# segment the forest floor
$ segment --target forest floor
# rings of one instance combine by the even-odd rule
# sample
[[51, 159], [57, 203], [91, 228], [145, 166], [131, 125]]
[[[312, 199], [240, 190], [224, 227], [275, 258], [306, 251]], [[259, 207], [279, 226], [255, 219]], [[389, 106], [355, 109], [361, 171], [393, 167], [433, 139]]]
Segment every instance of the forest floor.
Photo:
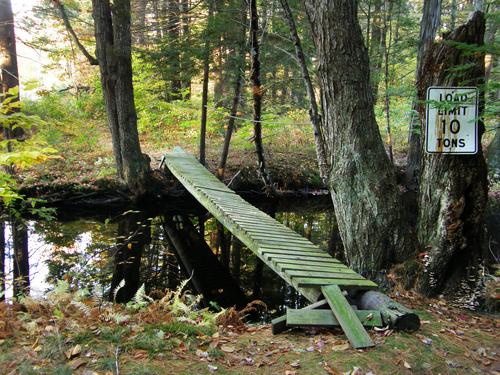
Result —
[[406, 291], [397, 296], [399, 301], [416, 310], [421, 318], [422, 325], [420, 331], [408, 333], [389, 330], [369, 331], [376, 347], [364, 350], [353, 350], [340, 330], [294, 330], [272, 336], [270, 325], [244, 325], [230, 309], [216, 318], [207, 313], [197, 315], [193, 310], [182, 316], [174, 315], [174, 304], [151, 303], [138, 309], [110, 304], [98, 306], [90, 301], [77, 302], [70, 294], [51, 295], [43, 302], [27, 299], [22, 304], [12, 305], [0, 304], [0, 366], [2, 374], [211, 374], [279, 374], [288, 375], [311, 374], [475, 374], [500, 374], [500, 317], [461, 310], [450, 306], [442, 300], [427, 300]]

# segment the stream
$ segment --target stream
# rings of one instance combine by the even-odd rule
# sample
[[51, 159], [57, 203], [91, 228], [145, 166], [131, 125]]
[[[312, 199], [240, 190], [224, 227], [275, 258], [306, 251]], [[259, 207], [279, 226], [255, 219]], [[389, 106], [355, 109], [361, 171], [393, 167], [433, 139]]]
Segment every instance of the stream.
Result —
[[[283, 314], [286, 306], [297, 308], [302, 307], [306, 301], [293, 289], [200, 207], [195, 204], [182, 204], [161, 212], [151, 212], [134, 209], [97, 216], [75, 217], [69, 213], [60, 213], [56, 219], [51, 221], [28, 221], [26, 225], [17, 225], [14, 236], [11, 223], [5, 223], [6, 255], [6, 297], [11, 298], [14, 292], [13, 273], [21, 281], [29, 279], [29, 293], [33, 296], [41, 296], [55, 287], [57, 280], [65, 280], [73, 290], [99, 291], [107, 296], [115, 296], [117, 302], [126, 302], [132, 298], [139, 287], [144, 284], [146, 291], [154, 297], [161, 297], [166, 289], [175, 290], [183, 280], [190, 279], [187, 288], [194, 295], [202, 294], [204, 306], [243, 307], [252, 300], [260, 300], [267, 305], [267, 311], [258, 318], [264, 321]], [[336, 257], [340, 257], [341, 245], [329, 196], [318, 196], [305, 199], [265, 200], [250, 202]], [[14, 237], [17, 241], [18, 255], [27, 254], [28, 262], [14, 262]]]

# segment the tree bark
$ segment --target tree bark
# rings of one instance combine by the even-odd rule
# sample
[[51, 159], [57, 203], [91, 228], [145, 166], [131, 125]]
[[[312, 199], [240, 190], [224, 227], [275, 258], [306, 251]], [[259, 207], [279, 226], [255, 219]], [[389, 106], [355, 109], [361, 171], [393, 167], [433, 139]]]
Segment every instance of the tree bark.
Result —
[[[426, 58], [428, 50], [433, 43], [440, 26], [441, 20], [441, 0], [425, 0], [424, 3], [423, 13], [420, 24], [420, 34], [417, 55], [416, 82], [422, 79], [422, 69], [423, 63]], [[418, 190], [420, 165], [421, 146], [420, 142], [421, 138], [421, 130], [417, 102], [412, 103], [412, 115], [409, 128], [408, 142], [409, 144], [406, 169], [406, 174], [407, 186], [409, 190], [414, 192]]]
[[357, 2], [336, 0], [306, 0], [306, 11], [311, 25], [318, 58], [318, 73], [322, 96], [323, 114], [322, 132], [328, 145], [328, 155], [332, 168], [328, 178], [328, 186], [332, 196], [340, 232], [345, 248], [346, 258], [352, 267], [369, 276], [386, 267], [396, 258], [400, 260], [412, 253], [410, 230], [405, 224], [403, 206], [393, 169], [386, 154], [375, 118], [367, 52], [357, 18]]
[[383, 12], [382, 8], [383, 0], [374, 0], [374, 9], [372, 21], [371, 33], [370, 49], [369, 51], [370, 73], [372, 85], [372, 92], [375, 103], [377, 101], [378, 93], [378, 87], [382, 70], [383, 54], [383, 48], [385, 41], [385, 30], [383, 27]]
[[14, 252], [13, 271], [13, 296], [16, 297], [29, 294], [30, 282], [29, 250], [28, 247], [28, 229], [25, 223], [18, 220], [13, 220], [12, 225], [13, 248]]
[[247, 10], [246, 1], [242, 0], [241, 27], [241, 33], [238, 45], [238, 60], [235, 65], [236, 78], [234, 84], [234, 91], [229, 119], [225, 135], [223, 147], [217, 173], [218, 179], [223, 179], [228, 156], [230, 144], [235, 125], [236, 116], [238, 115], [238, 109], [241, 96], [241, 91], [243, 83], [243, 76], [245, 71], [246, 59], [246, 43], [247, 21]]
[[201, 118], [200, 133], [199, 160], [202, 165], [205, 165], [206, 143], [206, 136], [208, 96], [209, 71], [210, 65], [210, 35], [211, 21], [213, 14], [213, 4], [212, 0], [208, 0], [208, 17], [207, 24], [205, 32], [205, 39], [203, 69], [202, 98]]
[[169, 62], [170, 67], [172, 74], [169, 98], [171, 100], [181, 100], [182, 98], [181, 62], [180, 45], [180, 32], [181, 28], [180, 17], [180, 5], [179, 0], [168, 0], [168, 25], [167, 30], [171, 52]]
[[[7, 97], [12, 95], [8, 91], [19, 86], [19, 77], [17, 57], [14, 21], [11, 2], [10, 0], [0, 0], [0, 65], [1, 95], [0, 100], [2, 101]], [[24, 130], [18, 126], [15, 130], [11, 125], [3, 128], [4, 139], [9, 140], [15, 138], [22, 139], [24, 135]], [[11, 143], [7, 142], [7, 151], [10, 152], [12, 148]], [[17, 98], [10, 103], [13, 104], [20, 99], [17, 93]], [[14, 113], [18, 109], [14, 109], [9, 112]]]
[[134, 101], [132, 77], [130, 18], [130, 0], [115, 0], [111, 8], [109, 0], [93, 0], [93, 13], [95, 28], [97, 57], [99, 62], [101, 81], [106, 109], [118, 174], [126, 183], [130, 191], [138, 197], [147, 191], [149, 176], [149, 158], [141, 153], [137, 125], [137, 118]]
[[[478, 153], [474, 155], [423, 154], [420, 181], [418, 235], [419, 242], [427, 251], [427, 258], [425, 262], [425, 271], [421, 278], [420, 289], [427, 295], [436, 295], [443, 292], [450, 293], [458, 291], [464, 275], [474, 277], [474, 267], [483, 259], [484, 233], [483, 216], [487, 200], [487, 169], [481, 146], [481, 140], [484, 130], [484, 124], [479, 120], [479, 127]], [[483, 13], [477, 11], [468, 22], [445, 37], [443, 42], [430, 45], [426, 58], [422, 66], [422, 74], [417, 84], [419, 100], [423, 101], [426, 97], [426, 91], [429, 86], [481, 86], [484, 79], [484, 54], [477, 52], [471, 54], [455, 43], [468, 44], [472, 48], [483, 45], [485, 26]], [[484, 93], [481, 89], [479, 97], [479, 119], [484, 109]], [[419, 108], [422, 128], [425, 122], [425, 105], [420, 103]], [[460, 75], [449, 70], [457, 66], [468, 66]], [[422, 144], [425, 144], [425, 132], [422, 132]]]
[[290, 29], [291, 38], [294, 44], [296, 57], [301, 71], [309, 101], [309, 115], [313, 128], [316, 151], [321, 178], [326, 180], [330, 167], [326, 155], [325, 147], [327, 146], [321, 132], [321, 116], [318, 107], [312, 81], [307, 66], [305, 55], [304, 55], [300, 38], [298, 34], [293, 15], [288, 4], [287, 0], [280, 0], [286, 20]]
[[136, 45], [143, 47], [146, 45], [147, 37], [148, 33], [146, 28], [147, 8], [149, 0], [136, 0], [131, 4], [134, 4], [132, 15], [135, 33], [134, 38]]
[[273, 189], [271, 178], [267, 168], [262, 139], [262, 125], [261, 121], [262, 101], [263, 91], [260, 78], [260, 57], [258, 35], [259, 26], [258, 25], [258, 17], [256, 0], [250, 0], [250, 9], [251, 25], [250, 29], [251, 37], [251, 52], [252, 70], [251, 74], [253, 98], [253, 105], [254, 113], [253, 117], [254, 129], [254, 141], [256, 148], [257, 157], [260, 176], [264, 182], [265, 188], [271, 192]]

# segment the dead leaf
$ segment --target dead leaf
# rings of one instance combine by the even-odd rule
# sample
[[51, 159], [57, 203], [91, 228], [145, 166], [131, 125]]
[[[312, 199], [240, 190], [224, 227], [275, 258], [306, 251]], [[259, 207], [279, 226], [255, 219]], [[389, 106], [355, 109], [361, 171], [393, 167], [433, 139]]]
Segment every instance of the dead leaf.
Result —
[[81, 353], [81, 349], [82, 350], [80, 345], [77, 345], [73, 347], [65, 352], [65, 355], [67, 359], [71, 359], [77, 356]]
[[296, 368], [300, 368], [300, 360], [295, 360], [297, 361], [292, 361], [294, 362], [290, 363], [291, 367]]
[[83, 359], [79, 358], [76, 359], [70, 362], [70, 366], [72, 370], [75, 370], [88, 363], [87, 362], [87, 361]]
[[404, 361], [404, 367], [408, 369], [411, 369], [412, 368], [410, 364], [408, 362]]
[[285, 373], [285, 375], [296, 375], [296, 371], [286, 370]]
[[332, 348], [333, 351], [344, 351], [348, 349], [349, 347], [349, 343], [346, 343], [342, 344], [334, 345]]
[[225, 345], [221, 345], [221, 350], [227, 353], [232, 353], [236, 350], [235, 349], [233, 346], [227, 345], [223, 344]]

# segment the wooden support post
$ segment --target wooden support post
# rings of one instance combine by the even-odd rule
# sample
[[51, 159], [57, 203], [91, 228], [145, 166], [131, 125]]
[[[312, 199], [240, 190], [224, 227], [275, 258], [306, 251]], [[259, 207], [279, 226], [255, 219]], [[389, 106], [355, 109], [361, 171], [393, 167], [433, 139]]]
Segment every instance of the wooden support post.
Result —
[[384, 324], [389, 326], [390, 328], [398, 330], [411, 331], [419, 330], [420, 325], [420, 320], [418, 316], [415, 312], [396, 302], [384, 294], [376, 291], [369, 291], [362, 294], [357, 300], [357, 304], [360, 309], [377, 310], [381, 312], [382, 317]]
[[329, 305], [351, 344], [356, 349], [365, 348], [374, 346], [374, 344], [354, 311], [343, 294], [340, 288], [336, 285], [321, 286], [321, 290]]
[[[272, 332], [273, 334], [277, 334], [282, 332], [288, 329], [290, 327], [287, 327], [286, 320], [287, 315], [286, 314], [284, 315], [279, 317], [272, 320]], [[304, 311], [316, 309], [323, 308], [328, 305], [327, 301], [324, 299], [307, 306], [300, 310], [306, 310]]]
[[[287, 327], [325, 327], [329, 328], [336, 327], [340, 325], [337, 319], [331, 310], [319, 310], [307, 311], [303, 309], [298, 310], [292, 309], [287, 309], [286, 322]], [[373, 327], [382, 327], [382, 320], [380, 312], [375, 310], [355, 310], [356, 315], [364, 326]]]

